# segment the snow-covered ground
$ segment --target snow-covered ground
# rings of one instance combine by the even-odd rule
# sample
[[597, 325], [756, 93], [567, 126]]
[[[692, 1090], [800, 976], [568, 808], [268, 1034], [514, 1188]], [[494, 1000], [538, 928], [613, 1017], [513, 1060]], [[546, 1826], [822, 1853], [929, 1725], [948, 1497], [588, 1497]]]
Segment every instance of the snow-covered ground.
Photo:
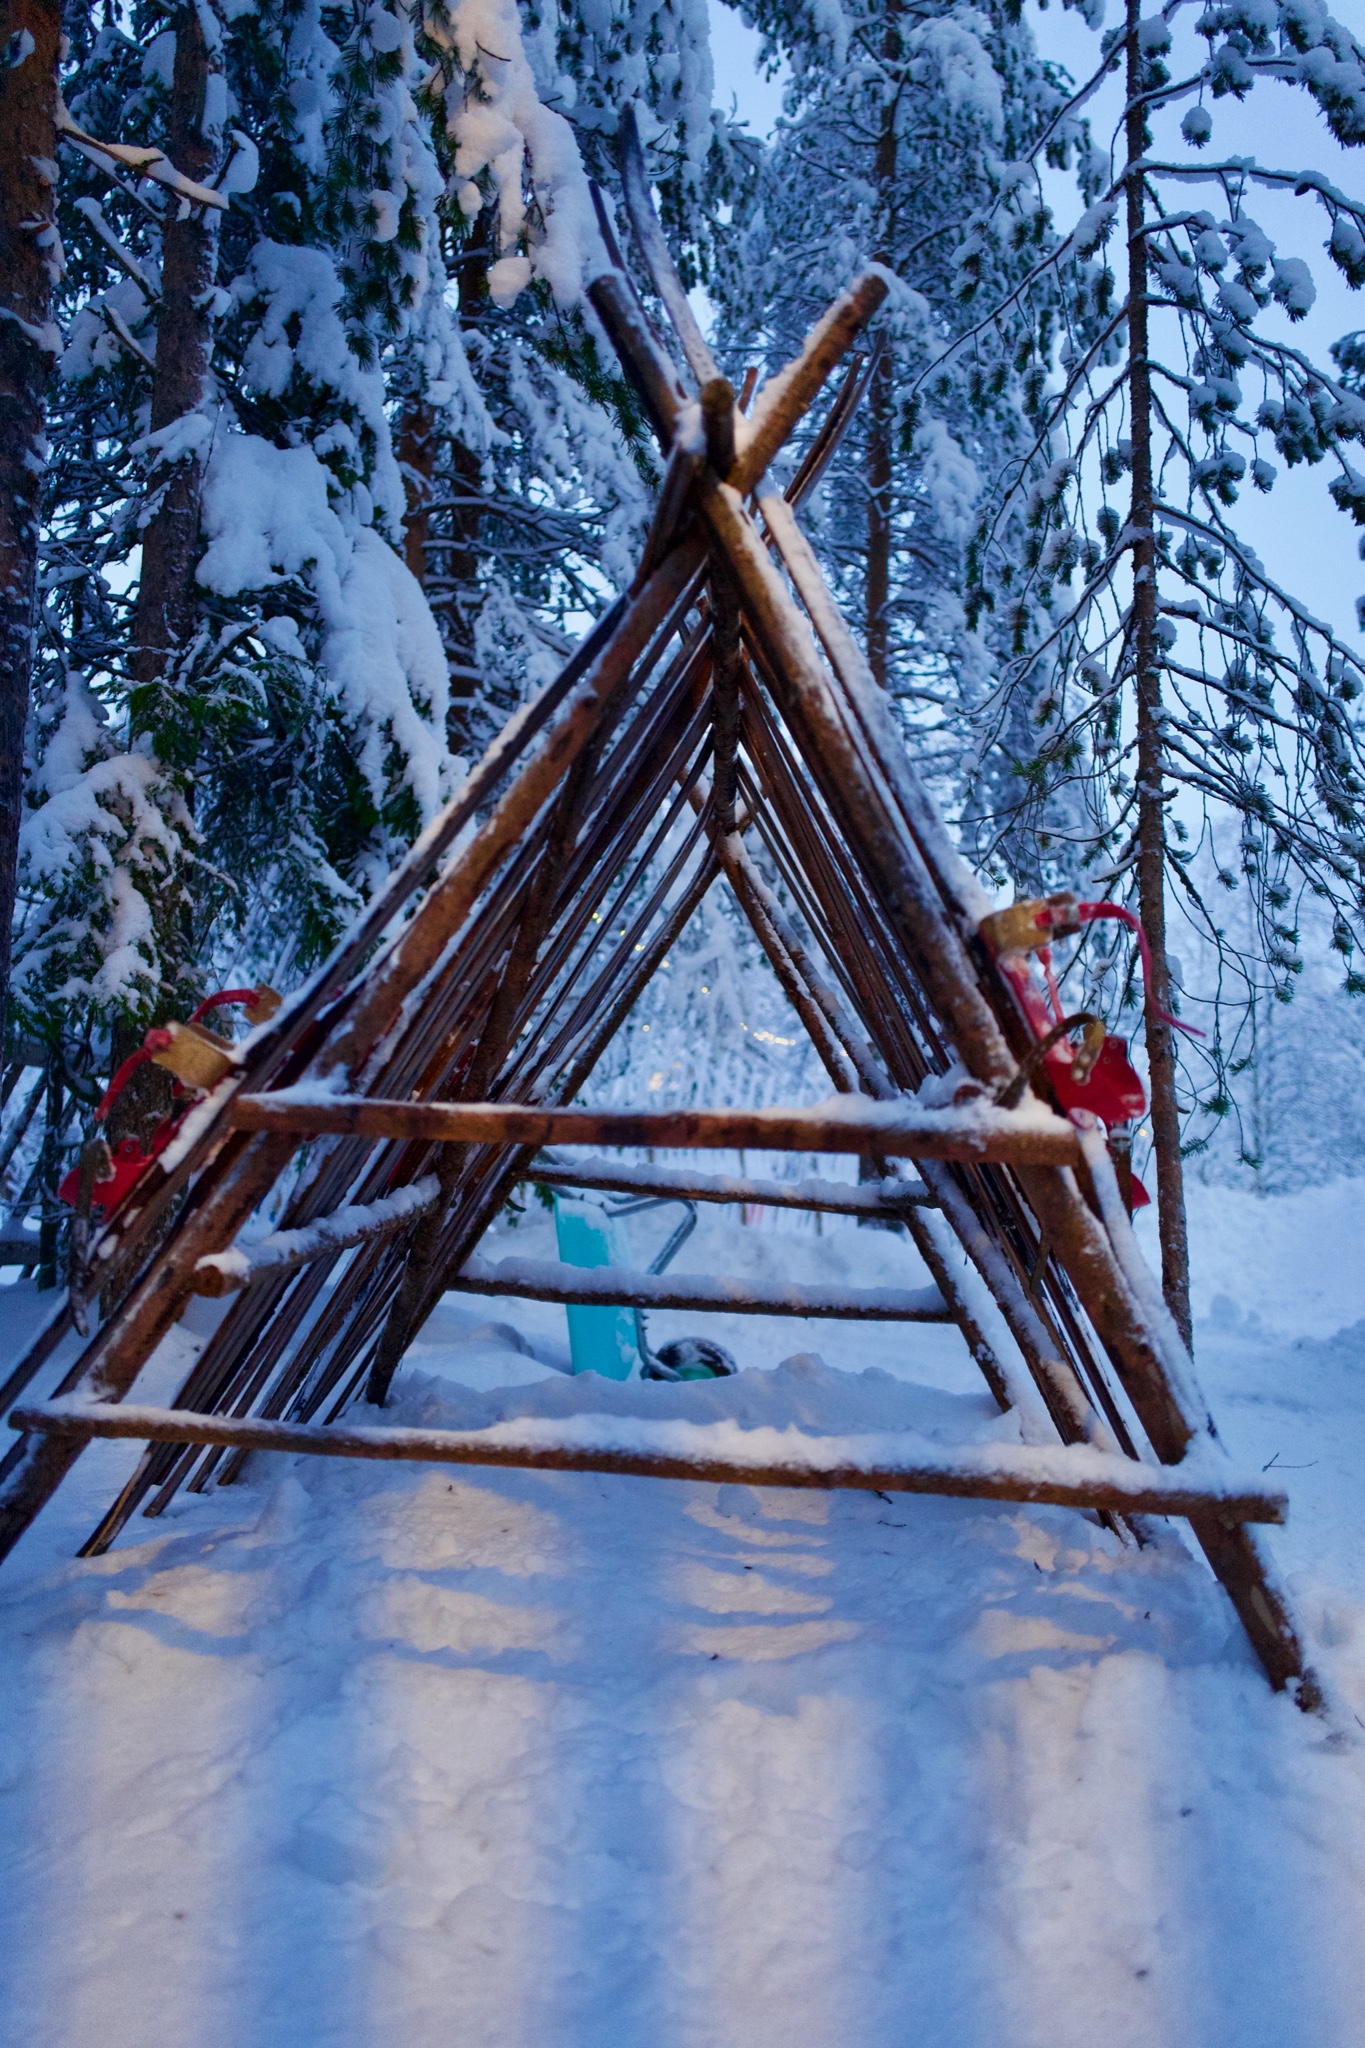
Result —
[[[1137, 1556], [1075, 1513], [959, 1502], [258, 1457], [243, 1486], [181, 1501], [90, 1563], [71, 1556], [136, 1455], [131, 1445], [96, 1445], [0, 1574], [0, 2042], [7, 2048], [389, 2048], [852, 2048], [1357, 2048], [1365, 2032], [1365, 1506], [1365, 1182], [1264, 1202], [1193, 1190], [1199, 1370], [1238, 1463], [1282, 1474], [1292, 1513], [1277, 1545], [1342, 1710], [1331, 1726], [1270, 1695], [1220, 1589], [1176, 1541]], [[839, 1429], [908, 1426], [950, 1442], [1002, 1431], [951, 1330], [657, 1315], [652, 1339], [710, 1326], [751, 1373], [727, 1384], [616, 1389], [568, 1377], [563, 1310], [449, 1296], [410, 1354], [395, 1419], [455, 1424], [605, 1404]], [[901, 1240], [851, 1226], [742, 1228], [736, 1212], [712, 1212], [680, 1264], [913, 1286], [923, 1279]], [[13, 1352], [41, 1306], [27, 1284], [0, 1292], [1, 1351]], [[170, 1395], [195, 1339], [180, 1332], [137, 1389], [148, 1400]], [[548, 1226], [530, 1220], [498, 1249], [551, 1256]]]

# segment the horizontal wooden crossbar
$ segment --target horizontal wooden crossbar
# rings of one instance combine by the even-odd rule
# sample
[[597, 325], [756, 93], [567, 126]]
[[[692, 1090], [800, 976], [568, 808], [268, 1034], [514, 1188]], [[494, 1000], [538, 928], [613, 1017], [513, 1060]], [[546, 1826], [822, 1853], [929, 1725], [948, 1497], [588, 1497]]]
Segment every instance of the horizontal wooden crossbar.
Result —
[[707, 1175], [683, 1169], [632, 1165], [597, 1157], [572, 1163], [535, 1161], [524, 1178], [529, 1182], [567, 1189], [582, 1188], [629, 1195], [730, 1204], [746, 1204], [891, 1221], [906, 1207], [935, 1205], [935, 1198], [924, 1183], [892, 1180], [848, 1185], [811, 1176], [790, 1182], [744, 1176]]
[[789, 1282], [758, 1284], [748, 1278], [679, 1273], [662, 1275], [618, 1267], [585, 1268], [558, 1261], [517, 1258], [489, 1261], [473, 1257], [445, 1283], [452, 1290], [569, 1304], [638, 1307], [653, 1310], [675, 1309], [754, 1315], [781, 1315], [814, 1318], [929, 1323], [942, 1323], [954, 1320], [937, 1289], [850, 1289]]
[[[76, 1399], [14, 1409], [9, 1419], [13, 1429], [74, 1438], [107, 1437], [356, 1458], [584, 1472], [767, 1486], [871, 1490], [1068, 1506], [1127, 1514], [1214, 1515], [1227, 1523], [1284, 1521], [1286, 1502], [1281, 1493], [1239, 1485], [1223, 1489], [1182, 1477], [1178, 1468], [1152, 1467], [1084, 1447], [1042, 1449], [1012, 1445], [973, 1446], [938, 1458], [919, 1444], [914, 1455], [897, 1458], [884, 1437], [801, 1437], [795, 1450], [790, 1430], [600, 1417], [562, 1419], [552, 1425], [560, 1440], [550, 1439], [547, 1424], [504, 1424], [478, 1431], [302, 1424], [127, 1404], [83, 1403]], [[735, 1438], [752, 1439], [755, 1455], [747, 1455]], [[593, 1425], [611, 1432], [593, 1442]]]
[[861, 1154], [1036, 1166], [1078, 1166], [1082, 1155], [1070, 1124], [1035, 1104], [1020, 1112], [1000, 1110], [983, 1098], [962, 1109], [924, 1109], [911, 1098], [883, 1103], [850, 1096], [848, 1113], [832, 1105], [808, 1110], [686, 1110], [638, 1113], [491, 1103], [426, 1103], [330, 1095], [318, 1090], [283, 1090], [269, 1095], [240, 1095], [228, 1108], [229, 1119], [240, 1129], [299, 1135], [336, 1134], [411, 1141], [512, 1145], [599, 1145], [660, 1148], [762, 1149]]

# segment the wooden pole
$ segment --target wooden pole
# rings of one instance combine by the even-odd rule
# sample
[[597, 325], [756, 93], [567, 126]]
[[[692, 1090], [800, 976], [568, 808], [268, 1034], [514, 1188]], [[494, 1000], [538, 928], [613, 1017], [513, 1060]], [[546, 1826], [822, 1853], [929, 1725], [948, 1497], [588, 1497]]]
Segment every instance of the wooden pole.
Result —
[[648, 1309], [844, 1320], [938, 1323], [952, 1320], [952, 1313], [938, 1289], [849, 1289], [788, 1282], [758, 1286], [745, 1278], [674, 1273], [660, 1275], [624, 1268], [580, 1268], [559, 1261], [510, 1258], [495, 1261], [473, 1258], [445, 1278], [446, 1288], [456, 1291], [570, 1304], [633, 1306]]
[[[638, 1441], [658, 1432], [659, 1449], [542, 1441], [539, 1432], [506, 1442], [511, 1430], [458, 1432], [401, 1427], [365, 1428], [343, 1423], [322, 1426], [131, 1405], [55, 1403], [15, 1410], [12, 1426], [81, 1446], [93, 1436], [234, 1446], [243, 1449], [379, 1460], [462, 1464], [497, 1468], [591, 1472], [725, 1484], [902, 1492], [974, 1499], [1041, 1503], [1114, 1512], [1216, 1517], [1233, 1534], [1241, 1521], [1283, 1522], [1286, 1498], [1276, 1491], [1237, 1484], [1223, 1491], [1172, 1471], [1077, 1448], [1040, 1452], [1037, 1448], [996, 1444], [938, 1459], [886, 1456], [883, 1439], [809, 1439], [810, 1456], [786, 1453], [748, 1459], [711, 1447], [708, 1426], [601, 1417]], [[862, 1450], [867, 1445], [868, 1462], [839, 1461], [839, 1452]], [[684, 1431], [696, 1446], [674, 1448]]]
[[788, 1182], [750, 1176], [707, 1175], [689, 1170], [656, 1166], [639, 1167], [602, 1158], [568, 1162], [533, 1159], [524, 1176], [528, 1183], [569, 1189], [584, 1188], [637, 1196], [738, 1205], [753, 1205], [888, 1221], [899, 1217], [907, 1206], [932, 1204], [933, 1198], [923, 1184], [889, 1179], [878, 1183], [846, 1184], [810, 1177]]
[[659, 1148], [764, 1149], [838, 1153], [884, 1152], [888, 1156], [1055, 1166], [1079, 1164], [1080, 1154], [1075, 1134], [1058, 1118], [1038, 1112], [1023, 1116], [974, 1102], [966, 1111], [922, 1109], [911, 1099], [879, 1107], [859, 1102], [846, 1115], [828, 1111], [720, 1109], [631, 1112], [495, 1103], [402, 1102], [312, 1091], [236, 1097], [228, 1115], [238, 1129], [307, 1135], [327, 1133], [439, 1143], [608, 1145]]
[[194, 1269], [193, 1290], [197, 1295], [217, 1298], [277, 1278], [306, 1264], [407, 1231], [436, 1206], [440, 1192], [435, 1176], [430, 1176], [373, 1203], [355, 1205], [322, 1217], [302, 1228], [280, 1230], [246, 1247], [199, 1258]]

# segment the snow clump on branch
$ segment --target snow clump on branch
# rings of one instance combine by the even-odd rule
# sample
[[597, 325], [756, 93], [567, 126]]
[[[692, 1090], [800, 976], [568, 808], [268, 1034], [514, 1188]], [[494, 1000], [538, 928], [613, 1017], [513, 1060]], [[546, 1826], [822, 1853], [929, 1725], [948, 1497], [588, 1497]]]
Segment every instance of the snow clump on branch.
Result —
[[[580, 298], [585, 278], [605, 262], [585, 172], [571, 127], [564, 117], [543, 104], [522, 38], [516, 0], [460, 0], [460, 4], [430, 12], [425, 26], [433, 43], [453, 58], [455, 70], [445, 89], [447, 131], [454, 144], [459, 203], [469, 218], [480, 212], [485, 197], [477, 180], [486, 176], [497, 218], [499, 256], [488, 272], [488, 289], [496, 305], [509, 306], [534, 277], [545, 280], [558, 304], [568, 306]], [[523, 187], [529, 181], [532, 196], [529, 208]]]

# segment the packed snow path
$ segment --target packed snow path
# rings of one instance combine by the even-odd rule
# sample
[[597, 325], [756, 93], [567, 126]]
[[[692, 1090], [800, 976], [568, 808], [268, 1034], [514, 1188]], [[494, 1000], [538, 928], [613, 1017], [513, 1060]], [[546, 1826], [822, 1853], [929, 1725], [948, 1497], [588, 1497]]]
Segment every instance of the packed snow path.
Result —
[[[477, 2042], [480, 2048], [900, 2048], [911, 2039], [954, 2048], [1357, 2048], [1365, 2002], [1365, 1733], [1365, 1573], [1359, 1561], [1365, 1434], [1365, 1274], [1332, 1241], [1354, 1190], [1246, 1207], [1239, 1247], [1206, 1231], [1199, 1366], [1239, 1464], [1284, 1473], [1292, 1520], [1275, 1538], [1351, 1731], [1330, 1729], [1271, 1695], [1220, 1589], [1177, 1545], [1134, 1557], [1082, 1516], [1060, 1510], [552, 1475], [256, 1459], [247, 1485], [178, 1503], [99, 1561], [71, 1557], [136, 1454], [131, 1445], [96, 1445], [0, 1576], [0, 1829], [4, 2047], [359, 2048]], [[530, 1304], [489, 1325], [475, 1303], [450, 1297], [408, 1358], [397, 1419], [454, 1426], [617, 1401], [825, 1428], [912, 1426], [949, 1443], [1008, 1434], [945, 1330], [715, 1324], [743, 1362], [796, 1361], [722, 1386], [608, 1389], [563, 1377], [563, 1311]], [[707, 1220], [732, 1264], [863, 1285], [909, 1280], [904, 1246], [877, 1232], [741, 1232], [723, 1215]], [[185, 1337], [138, 1384], [143, 1399], [168, 1399], [187, 1359]], [[2, 1296], [10, 1349], [38, 1306], [26, 1286]], [[1239, 1320], [1226, 1299], [1244, 1270], [1264, 1321]], [[700, 1319], [654, 1318], [656, 1342]]]

